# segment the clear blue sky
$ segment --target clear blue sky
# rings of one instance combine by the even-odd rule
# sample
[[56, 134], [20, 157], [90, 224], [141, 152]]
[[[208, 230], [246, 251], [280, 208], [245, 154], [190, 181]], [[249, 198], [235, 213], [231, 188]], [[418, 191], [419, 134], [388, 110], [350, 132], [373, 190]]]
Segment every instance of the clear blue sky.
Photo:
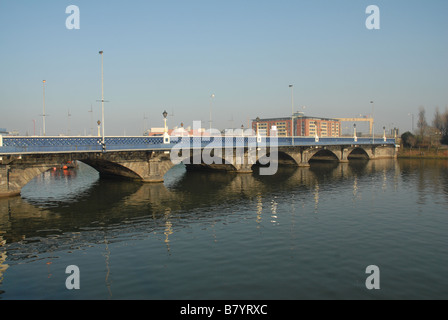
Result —
[[[443, 110], [448, 104], [448, 0], [397, 0], [391, 1], [335, 0], [252, 0], [80, 1], [24, 1], [0, 0], [0, 127], [32, 134], [35, 119], [37, 134], [42, 129], [42, 80], [46, 79], [46, 126], [47, 136], [67, 132], [69, 109], [71, 134], [89, 133], [91, 124], [89, 110], [93, 106], [95, 120], [100, 119], [101, 77], [101, 58], [97, 51], [104, 50], [104, 79], [106, 106], [106, 135], [141, 135], [146, 114], [148, 127], [163, 126], [162, 111], [169, 111], [168, 123], [170, 127], [181, 124], [191, 125], [193, 120], [202, 120], [205, 128], [209, 126], [210, 94], [215, 94], [212, 106], [213, 128], [238, 127], [256, 117], [291, 116], [291, 92], [288, 84], [294, 84], [294, 110], [304, 110], [308, 116], [347, 117], [371, 114], [374, 102], [376, 128], [396, 126], [403, 132], [411, 128], [410, 112], [417, 116], [419, 106], [425, 106], [428, 122], [432, 121], [436, 105]], [[366, 7], [373, 4], [380, 8], [380, 30], [369, 30], [365, 27]], [[66, 29], [66, 7], [73, 4], [80, 8], [80, 30]]]

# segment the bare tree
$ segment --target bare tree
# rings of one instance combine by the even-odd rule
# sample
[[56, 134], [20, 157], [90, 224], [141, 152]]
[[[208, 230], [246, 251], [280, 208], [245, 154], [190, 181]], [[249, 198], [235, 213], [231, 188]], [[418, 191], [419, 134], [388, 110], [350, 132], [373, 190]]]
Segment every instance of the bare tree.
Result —
[[433, 125], [436, 129], [441, 130], [441, 129], [443, 125], [443, 120], [442, 115], [441, 115], [438, 107], [436, 107], [436, 108], [433, 121]]
[[422, 142], [423, 142], [428, 125], [427, 124], [425, 114], [425, 110], [423, 106], [419, 107], [419, 112], [418, 117], [417, 126], [419, 130], [419, 134], [421, 141]]
[[441, 142], [445, 144], [448, 144], [448, 106], [445, 110], [444, 114], [442, 116], [443, 121], [443, 125], [441, 129], [441, 132], [442, 138]]
[[444, 113], [440, 113], [439, 109], [437, 106], [435, 113], [433, 122], [433, 126], [437, 129], [442, 143], [447, 143], [448, 141], [448, 108], [446, 108]]

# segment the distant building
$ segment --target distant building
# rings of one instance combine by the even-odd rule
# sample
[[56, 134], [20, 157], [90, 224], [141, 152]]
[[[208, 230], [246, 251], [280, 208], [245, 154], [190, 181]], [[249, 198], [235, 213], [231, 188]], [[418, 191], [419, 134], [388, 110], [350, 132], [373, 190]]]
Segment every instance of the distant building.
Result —
[[[194, 130], [189, 127], [184, 128], [183, 124], [182, 123], [180, 127], [176, 127], [172, 129], [167, 128], [167, 133], [171, 136], [203, 136], [206, 130], [204, 128], [194, 129]], [[154, 127], [144, 132], [144, 136], [163, 136], [164, 132], [165, 132], [165, 128], [161, 127]]]
[[295, 136], [309, 136], [330, 137], [339, 137], [341, 134], [341, 127], [339, 119], [314, 117], [304, 116], [303, 113], [296, 113], [291, 117], [287, 117], [263, 119], [257, 118], [252, 121], [252, 129], [257, 133], [264, 136], [268, 136], [274, 133], [272, 130], [276, 130], [278, 136], [291, 136], [293, 132]]

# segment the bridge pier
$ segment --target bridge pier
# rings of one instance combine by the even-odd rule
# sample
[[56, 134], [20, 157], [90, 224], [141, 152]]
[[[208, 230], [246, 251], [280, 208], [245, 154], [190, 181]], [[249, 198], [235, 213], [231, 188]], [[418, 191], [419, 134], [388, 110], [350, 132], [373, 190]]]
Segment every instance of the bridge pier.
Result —
[[348, 157], [349, 153], [349, 149], [345, 147], [341, 147], [340, 152], [340, 156], [338, 157], [339, 159], [339, 163], [347, 163], [349, 162]]
[[253, 172], [252, 167], [256, 162], [256, 155], [254, 156], [252, 155], [250, 150], [247, 150], [243, 153], [239, 153], [234, 150], [234, 153], [232, 159], [233, 170], [231, 170], [232, 172], [241, 173], [251, 173]]
[[167, 171], [173, 167], [173, 163], [170, 160], [169, 155], [162, 154], [164, 155], [159, 155], [152, 159], [148, 160], [148, 165], [149, 171], [143, 170], [146, 172], [142, 176], [142, 181], [146, 183], [160, 183], [164, 181], [164, 176]]
[[102, 177], [119, 177], [131, 179], [149, 183], [159, 183], [164, 181], [164, 175], [173, 165], [168, 154], [163, 151], [150, 151], [148, 152], [143, 151], [139, 152], [132, 152], [102, 153], [84, 154], [84, 157], [78, 157], [78, 159], [97, 170]]
[[310, 166], [309, 161], [311, 158], [309, 151], [309, 148], [301, 148], [300, 157], [300, 161], [298, 162], [298, 166], [301, 167], [308, 167]]
[[30, 181], [38, 175], [55, 167], [59, 167], [70, 159], [70, 155], [64, 155], [54, 154], [52, 155], [28, 155], [24, 156], [20, 155], [2, 156], [0, 162], [0, 197], [8, 197], [20, 195], [22, 188]]
[[10, 171], [11, 169], [9, 165], [0, 165], [0, 198], [4, 197], [8, 197], [20, 195], [21, 188], [16, 188], [18, 187], [12, 184], [10, 186]]
[[[310, 166], [308, 162], [310, 158], [308, 148], [300, 147], [291, 147], [287, 148], [280, 151], [278, 156], [279, 160], [279, 164], [284, 165], [296, 166], [301, 167], [308, 167]], [[282, 156], [282, 154], [286, 155], [286, 157]]]

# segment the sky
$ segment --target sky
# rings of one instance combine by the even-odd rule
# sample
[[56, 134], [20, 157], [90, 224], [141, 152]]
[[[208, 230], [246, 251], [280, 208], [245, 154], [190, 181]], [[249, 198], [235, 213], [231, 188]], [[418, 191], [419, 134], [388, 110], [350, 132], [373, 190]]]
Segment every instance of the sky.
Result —
[[[96, 133], [96, 121], [101, 119], [101, 59], [98, 51], [103, 50], [105, 117], [105, 135], [142, 135], [143, 130], [152, 127], [163, 127], [163, 110], [168, 112], [167, 123], [170, 128], [183, 124], [187, 127], [198, 120], [208, 129], [211, 114], [212, 126], [217, 129], [246, 127], [253, 118], [290, 117], [292, 111], [303, 111], [306, 116], [343, 118], [374, 115], [376, 132], [395, 127], [399, 127], [401, 133], [411, 129], [413, 114], [415, 128], [419, 106], [425, 108], [427, 120], [431, 124], [436, 107], [443, 111], [448, 105], [448, 1], [444, 0], [337, 0], [198, 0], [130, 1], [76, 0], [64, 1], [0, 0], [0, 128], [19, 131], [21, 135], [42, 133], [43, 95], [43, 79], [45, 83], [46, 135], [69, 134], [80, 135]], [[379, 29], [368, 29], [365, 25], [371, 14], [365, 11], [370, 4], [379, 8]], [[79, 29], [68, 29], [65, 20], [74, 23], [66, 9], [70, 4], [79, 7]]]

